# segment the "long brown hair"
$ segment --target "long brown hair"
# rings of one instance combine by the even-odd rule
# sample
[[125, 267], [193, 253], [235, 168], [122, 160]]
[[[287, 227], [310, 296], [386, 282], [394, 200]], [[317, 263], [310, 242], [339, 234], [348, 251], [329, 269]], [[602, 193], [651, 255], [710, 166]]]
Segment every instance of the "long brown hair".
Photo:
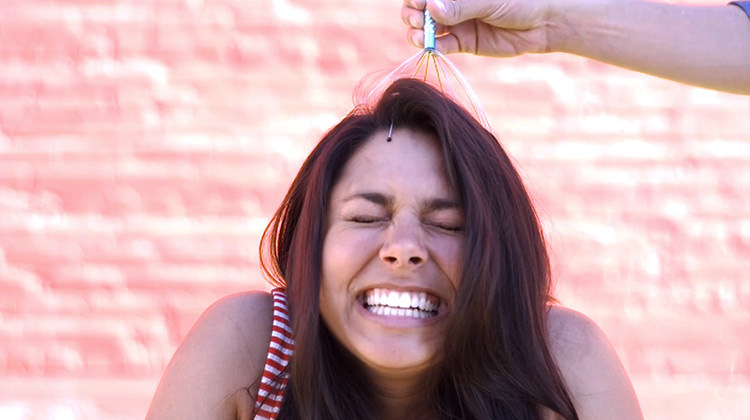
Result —
[[265, 232], [261, 244], [261, 262], [274, 285], [286, 287], [296, 344], [290, 370], [290, 381], [279, 419], [379, 419], [381, 410], [359, 362], [333, 338], [320, 318], [318, 302], [321, 279], [322, 250], [330, 193], [348, 159], [375, 131], [387, 129], [390, 125], [429, 133], [440, 144], [452, 186], [460, 196], [465, 218], [464, 264], [455, 306], [449, 320], [441, 362], [425, 385], [431, 409], [439, 419], [542, 419], [539, 408], [545, 406], [568, 420], [578, 419], [572, 400], [549, 350], [546, 316], [551, 297], [549, 261], [538, 219], [522, 180], [496, 138], [457, 104], [427, 84], [408, 78], [395, 81], [374, 105], [357, 107], [325, 135], [304, 163], [282, 203]]

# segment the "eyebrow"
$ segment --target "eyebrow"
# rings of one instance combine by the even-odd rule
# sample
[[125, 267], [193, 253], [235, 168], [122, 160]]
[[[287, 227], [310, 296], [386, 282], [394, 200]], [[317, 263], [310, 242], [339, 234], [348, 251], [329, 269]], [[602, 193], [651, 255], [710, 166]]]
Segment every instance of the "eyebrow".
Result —
[[[394, 200], [392, 196], [376, 192], [357, 192], [343, 199], [342, 202], [348, 202], [357, 199], [363, 199], [382, 207], [387, 207], [391, 205]], [[422, 203], [424, 208], [428, 212], [450, 209], [460, 209], [461, 207], [456, 201], [443, 198], [431, 198]]]
[[456, 202], [452, 200], [439, 198], [432, 198], [434, 199], [427, 200], [424, 207], [428, 212], [449, 209], [460, 209], [461, 206]]
[[385, 195], [380, 193], [374, 192], [357, 192], [343, 199], [342, 202], [348, 202], [357, 199], [363, 199], [371, 202], [382, 207], [386, 207], [393, 202], [393, 197]]

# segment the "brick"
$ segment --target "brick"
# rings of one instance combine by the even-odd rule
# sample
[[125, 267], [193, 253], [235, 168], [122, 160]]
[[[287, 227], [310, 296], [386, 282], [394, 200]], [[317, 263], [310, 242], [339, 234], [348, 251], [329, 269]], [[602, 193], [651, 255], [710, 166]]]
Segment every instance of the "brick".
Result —
[[162, 289], [187, 290], [195, 292], [206, 291], [223, 288], [232, 287], [240, 290], [253, 284], [253, 278], [259, 279], [258, 267], [192, 263], [194, 264], [151, 264], [145, 267], [135, 266], [123, 268], [127, 286], [130, 290], [147, 290]]
[[[321, 135], [352, 108], [352, 91], [364, 75], [389, 70], [418, 51], [404, 43], [405, 30], [398, 18], [400, 5], [354, 0], [344, 6], [337, 0], [250, 2], [237, 0], [27, 1], [4, 1], [0, 18], [0, 372], [0, 418], [142, 419], [159, 376], [174, 350], [203, 310], [222, 295], [252, 289], [269, 290], [260, 272], [256, 245], [298, 168]], [[454, 55], [450, 57], [478, 93], [497, 136], [518, 163], [542, 218], [552, 255], [557, 295], [564, 303], [591, 316], [607, 333], [631, 373], [647, 419], [741, 419], [749, 409], [750, 359], [747, 338], [750, 291], [747, 280], [750, 162], [748, 98], [685, 86], [576, 57], [555, 54], [502, 59]]]
[[74, 380], [66, 377], [48, 378], [43, 379], [11, 377], [0, 381], [0, 413], [20, 413], [29, 417], [3, 417], [8, 418], [34, 419], [41, 418], [104, 418], [120, 420], [143, 417], [157, 385], [157, 381], [132, 378], [114, 379], [110, 378], [105, 380], [86, 378]]

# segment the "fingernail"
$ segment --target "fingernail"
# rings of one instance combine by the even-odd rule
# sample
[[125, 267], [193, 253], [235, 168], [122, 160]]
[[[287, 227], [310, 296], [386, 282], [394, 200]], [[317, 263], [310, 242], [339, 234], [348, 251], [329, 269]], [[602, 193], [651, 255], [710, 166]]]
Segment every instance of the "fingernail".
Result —
[[415, 34], [411, 36], [411, 39], [414, 45], [421, 47], [423, 43], [423, 38], [416, 34]]

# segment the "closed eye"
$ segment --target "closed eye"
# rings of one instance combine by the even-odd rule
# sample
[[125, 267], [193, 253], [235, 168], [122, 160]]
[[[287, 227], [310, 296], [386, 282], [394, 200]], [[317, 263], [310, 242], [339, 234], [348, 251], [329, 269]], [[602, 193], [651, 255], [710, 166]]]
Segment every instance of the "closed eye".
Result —
[[368, 224], [386, 221], [389, 219], [380, 217], [361, 216], [357, 216], [349, 218], [349, 221], [356, 223], [359, 223]]
[[440, 229], [445, 231], [458, 233], [463, 231], [463, 227], [462, 225], [458, 225], [439, 223], [427, 223], [427, 225]]

